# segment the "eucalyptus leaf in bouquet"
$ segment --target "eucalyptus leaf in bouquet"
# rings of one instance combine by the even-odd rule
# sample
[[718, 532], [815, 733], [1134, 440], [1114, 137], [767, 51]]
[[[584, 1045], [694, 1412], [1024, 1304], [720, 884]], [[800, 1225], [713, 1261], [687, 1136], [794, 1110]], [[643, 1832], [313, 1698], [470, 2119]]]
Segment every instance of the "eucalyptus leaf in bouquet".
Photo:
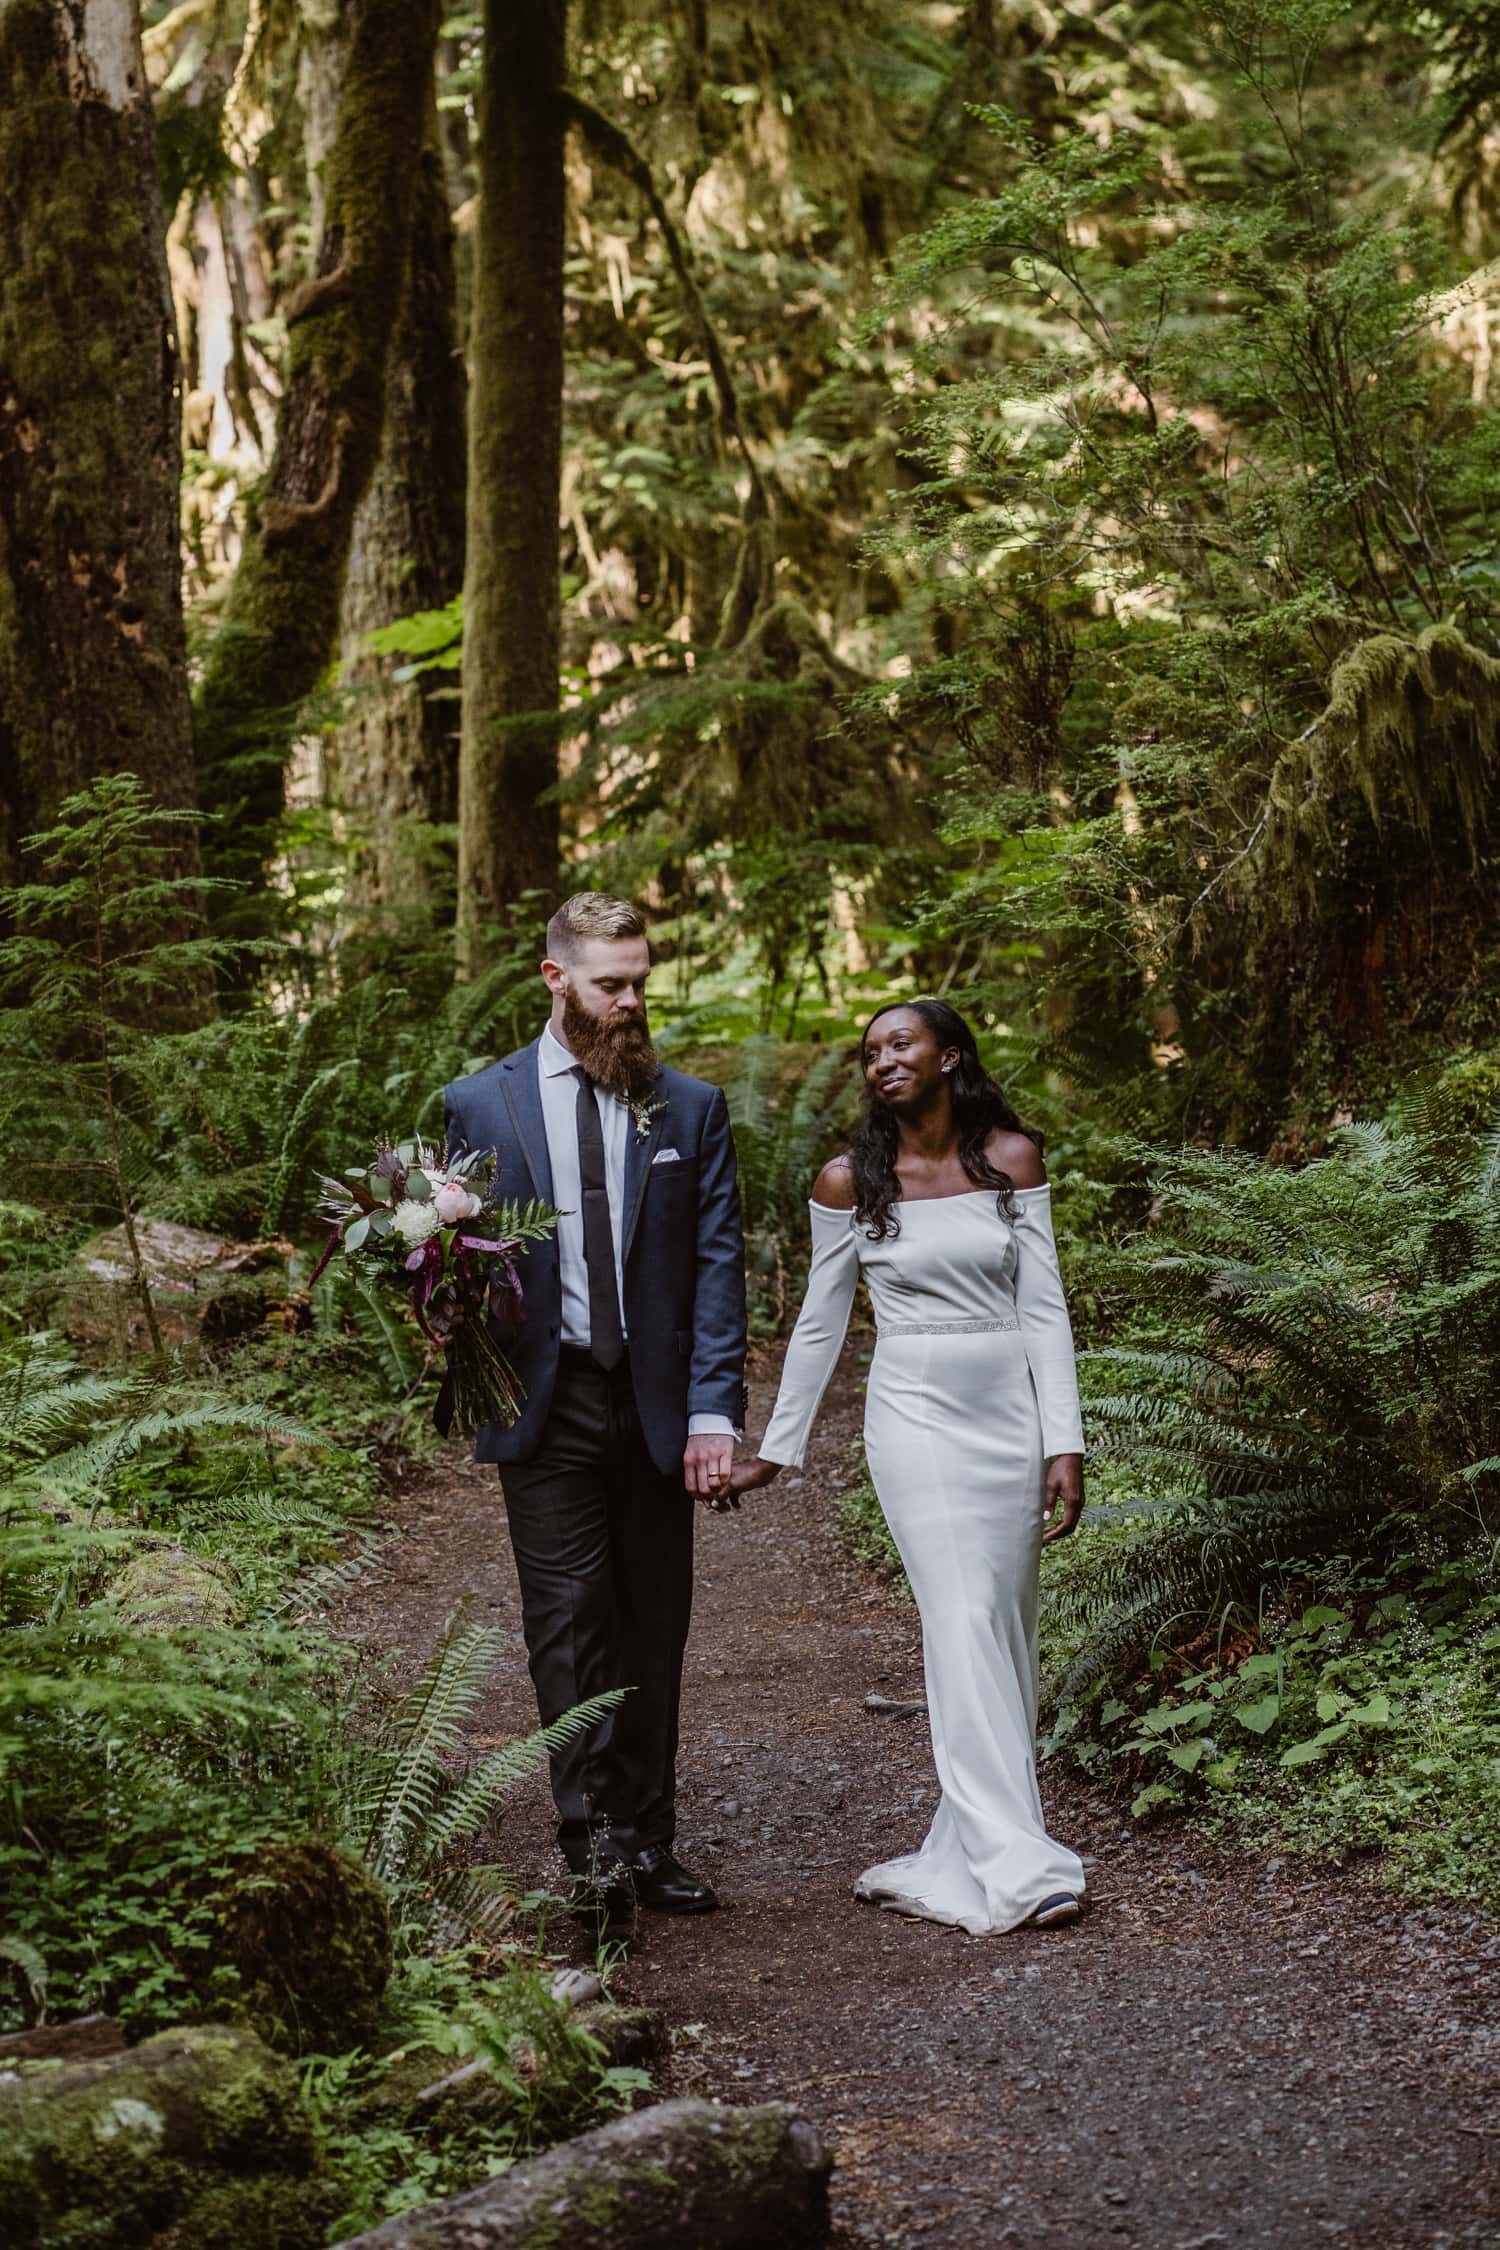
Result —
[[494, 1155], [476, 1151], [450, 1162], [417, 1138], [380, 1146], [369, 1165], [349, 1168], [342, 1179], [322, 1177], [319, 1209], [329, 1229], [313, 1281], [340, 1251], [376, 1280], [402, 1293], [425, 1337], [449, 1352], [456, 1429], [471, 1436], [483, 1423], [513, 1426], [524, 1403], [522, 1388], [506, 1351], [525, 1319], [525, 1296], [516, 1256], [529, 1243], [551, 1233], [558, 1213], [545, 1203], [501, 1200], [494, 1193]]

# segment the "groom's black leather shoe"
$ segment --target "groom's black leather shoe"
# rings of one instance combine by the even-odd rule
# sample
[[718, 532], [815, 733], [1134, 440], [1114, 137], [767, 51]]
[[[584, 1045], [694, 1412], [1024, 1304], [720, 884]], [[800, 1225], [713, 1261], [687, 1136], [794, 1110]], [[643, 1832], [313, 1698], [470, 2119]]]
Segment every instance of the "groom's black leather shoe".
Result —
[[719, 1902], [712, 1887], [688, 1869], [665, 1846], [648, 1846], [632, 1862], [636, 1895], [641, 1905], [664, 1913], [695, 1914], [716, 1910]]

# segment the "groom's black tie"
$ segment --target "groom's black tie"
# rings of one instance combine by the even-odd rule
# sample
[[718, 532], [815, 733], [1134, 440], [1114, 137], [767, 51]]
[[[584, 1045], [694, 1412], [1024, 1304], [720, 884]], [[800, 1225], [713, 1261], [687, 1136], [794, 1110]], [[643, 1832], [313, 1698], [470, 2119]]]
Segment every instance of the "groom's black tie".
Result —
[[625, 1345], [620, 1311], [602, 1126], [592, 1081], [578, 1065], [577, 1129], [578, 1133], [584, 1243], [588, 1282], [591, 1356], [604, 1371], [613, 1371], [624, 1359]]

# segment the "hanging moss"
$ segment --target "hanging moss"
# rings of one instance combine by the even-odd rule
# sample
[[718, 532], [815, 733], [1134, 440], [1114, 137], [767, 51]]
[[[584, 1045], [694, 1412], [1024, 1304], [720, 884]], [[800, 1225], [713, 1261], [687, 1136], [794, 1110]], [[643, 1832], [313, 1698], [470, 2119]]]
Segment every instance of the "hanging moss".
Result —
[[1332, 848], [1339, 803], [1357, 795], [1379, 837], [1401, 828], [1429, 844], [1440, 821], [1449, 819], [1475, 867], [1492, 833], [1495, 772], [1500, 759], [1500, 662], [1472, 645], [1452, 626], [1440, 623], [1413, 640], [1390, 634], [1373, 635], [1353, 648], [1333, 670], [1326, 709], [1312, 728], [1283, 754], [1272, 775], [1269, 793], [1270, 818], [1260, 864], [1293, 868], [1310, 895], [1318, 879], [1316, 852]]

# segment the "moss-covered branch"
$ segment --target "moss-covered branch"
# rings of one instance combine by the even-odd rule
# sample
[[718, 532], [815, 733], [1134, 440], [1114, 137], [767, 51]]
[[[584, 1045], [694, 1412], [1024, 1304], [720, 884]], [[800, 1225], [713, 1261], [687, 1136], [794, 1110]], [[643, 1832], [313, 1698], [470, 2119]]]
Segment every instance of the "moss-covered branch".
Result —
[[424, 132], [426, 91], [438, 25], [436, 0], [354, 0], [335, 125], [323, 172], [325, 218], [316, 272], [288, 310], [288, 365], [274, 457], [251, 523], [221, 628], [210, 647], [197, 700], [197, 733], [202, 801], [225, 820], [212, 852], [217, 872], [260, 882], [282, 805], [284, 767], [300, 705], [318, 684], [334, 652], [354, 516], [376, 466], [383, 422], [388, 350], [402, 296]]
[[746, 437], [736, 386], [692, 268], [687, 247], [660, 194], [648, 163], [622, 129], [591, 105], [570, 93], [566, 98], [567, 114], [599, 159], [630, 181], [642, 198], [658, 228], [715, 387], [721, 426], [739, 454], [749, 487], [740, 555], [720, 626], [720, 646], [738, 646], [770, 584], [774, 553], [769, 496]]

